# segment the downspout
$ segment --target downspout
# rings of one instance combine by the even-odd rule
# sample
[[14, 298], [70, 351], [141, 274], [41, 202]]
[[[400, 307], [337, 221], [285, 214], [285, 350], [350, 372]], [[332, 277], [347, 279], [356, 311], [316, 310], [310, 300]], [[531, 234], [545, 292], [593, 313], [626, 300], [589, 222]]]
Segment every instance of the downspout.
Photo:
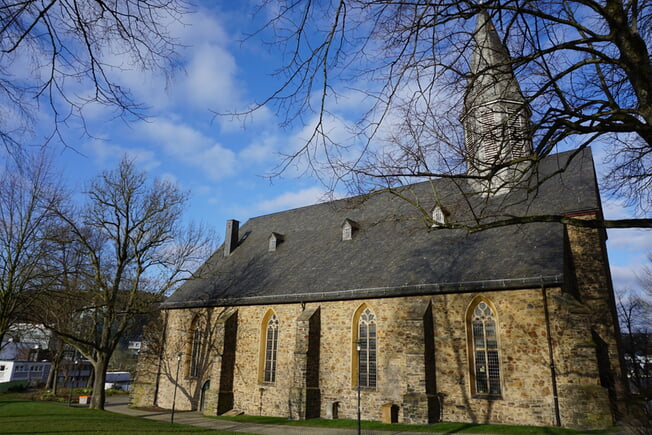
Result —
[[561, 422], [560, 413], [556, 373], [554, 361], [552, 337], [551, 338], [550, 317], [548, 307], [547, 290], [544, 284], [542, 283], [541, 287], [544, 309], [547, 336], [549, 355], [553, 395], [555, 418], [556, 426], [561, 426]]

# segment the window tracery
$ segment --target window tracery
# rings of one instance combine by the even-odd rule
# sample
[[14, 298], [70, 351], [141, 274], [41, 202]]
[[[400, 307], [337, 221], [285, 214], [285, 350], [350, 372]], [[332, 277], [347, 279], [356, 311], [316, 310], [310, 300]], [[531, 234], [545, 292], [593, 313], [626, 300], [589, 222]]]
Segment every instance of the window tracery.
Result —
[[470, 320], [472, 361], [472, 379], [474, 379], [474, 390], [475, 394], [482, 395], [499, 396], [501, 392], [500, 370], [496, 315], [491, 306], [485, 300], [481, 300], [470, 308], [471, 312]]
[[273, 313], [267, 322], [266, 328], [265, 345], [264, 370], [263, 381], [271, 383], [275, 382], [276, 377], [277, 355], [278, 344], [279, 322], [278, 317]]
[[358, 354], [358, 382], [361, 387], [376, 387], [377, 365], [377, 341], [376, 318], [375, 314], [366, 306], [358, 318], [357, 327], [357, 340], [356, 342], [359, 347]]

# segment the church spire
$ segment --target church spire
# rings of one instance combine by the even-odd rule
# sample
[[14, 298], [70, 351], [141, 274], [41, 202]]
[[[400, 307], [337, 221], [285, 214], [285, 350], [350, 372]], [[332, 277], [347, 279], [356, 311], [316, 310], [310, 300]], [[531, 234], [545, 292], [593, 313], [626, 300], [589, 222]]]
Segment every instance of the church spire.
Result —
[[471, 77], [467, 97], [472, 96], [476, 98], [468, 103], [475, 104], [490, 103], [499, 99], [505, 99], [523, 103], [524, 100], [512, 69], [510, 55], [501, 40], [489, 15], [486, 11], [482, 11], [478, 16], [475, 30], [473, 36], [473, 48], [470, 65], [470, 73]]
[[[482, 10], [478, 16], [473, 38], [473, 47], [470, 62], [470, 74], [464, 101], [463, 119], [467, 152], [467, 170], [469, 174], [483, 176], [489, 174], [499, 165], [507, 164], [514, 160], [532, 153], [531, 141], [527, 134], [530, 113], [512, 68], [510, 56], [507, 49], [503, 44], [488, 13]], [[503, 175], [498, 181], [502, 184], [506, 181]]]

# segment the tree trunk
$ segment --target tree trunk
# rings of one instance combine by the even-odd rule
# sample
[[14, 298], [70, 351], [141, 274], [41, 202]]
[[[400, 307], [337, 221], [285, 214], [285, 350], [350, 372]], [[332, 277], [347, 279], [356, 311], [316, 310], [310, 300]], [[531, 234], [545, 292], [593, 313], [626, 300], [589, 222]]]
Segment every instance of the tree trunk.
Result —
[[98, 352], [96, 361], [93, 364], [94, 371], [93, 390], [90, 406], [90, 408], [103, 410], [104, 408], [106, 396], [104, 387], [105, 385], [106, 373], [108, 366], [110, 356], [103, 353]]
[[608, 12], [605, 17], [613, 34], [613, 39], [620, 53], [619, 61], [631, 84], [638, 103], [637, 112], [644, 120], [648, 128], [636, 132], [646, 141], [648, 145], [652, 145], [652, 133], [649, 128], [652, 123], [652, 84], [649, 79], [652, 73], [652, 65], [650, 61], [650, 55], [646, 42], [638, 31], [632, 28], [628, 14], [622, 1], [608, 1], [605, 9]]
[[56, 396], [58, 387], [58, 377], [60, 362], [58, 358], [55, 358], [51, 364], [51, 369], [48, 375], [48, 379], [46, 385], [46, 389], [51, 389], [54, 396]]
[[94, 380], [94, 368], [90, 373], [87, 379], [86, 386], [86, 388], [92, 388]]

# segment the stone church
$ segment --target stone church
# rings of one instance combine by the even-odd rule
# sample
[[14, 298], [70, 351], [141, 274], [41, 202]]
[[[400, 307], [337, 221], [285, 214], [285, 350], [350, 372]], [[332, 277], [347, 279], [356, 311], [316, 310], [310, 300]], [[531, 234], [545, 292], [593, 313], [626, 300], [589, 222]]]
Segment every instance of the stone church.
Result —
[[[132, 403], [184, 410], [196, 409], [210, 415], [232, 412], [303, 419], [322, 417], [371, 420], [425, 425], [439, 421], [557, 426], [586, 428], [610, 426], [618, 416], [623, 395], [617, 321], [603, 229], [547, 221], [496, 227], [478, 232], [438, 228], [448, 222], [469, 222], [480, 212], [487, 216], [561, 216], [578, 220], [603, 218], [591, 149], [549, 155], [532, 168], [508, 165], [483, 181], [440, 179], [397, 188], [393, 191], [310, 206], [253, 218], [242, 224], [228, 220], [224, 245], [199, 269], [198, 278], [187, 282], [162, 304], [164, 330], [159, 351], [141, 354], [138, 376], [132, 390]], [[487, 15], [478, 18], [464, 113], [468, 174], [483, 174], [500, 163], [532, 154], [532, 145], [526, 134], [529, 118], [519, 86], [507, 62], [508, 55]]]

